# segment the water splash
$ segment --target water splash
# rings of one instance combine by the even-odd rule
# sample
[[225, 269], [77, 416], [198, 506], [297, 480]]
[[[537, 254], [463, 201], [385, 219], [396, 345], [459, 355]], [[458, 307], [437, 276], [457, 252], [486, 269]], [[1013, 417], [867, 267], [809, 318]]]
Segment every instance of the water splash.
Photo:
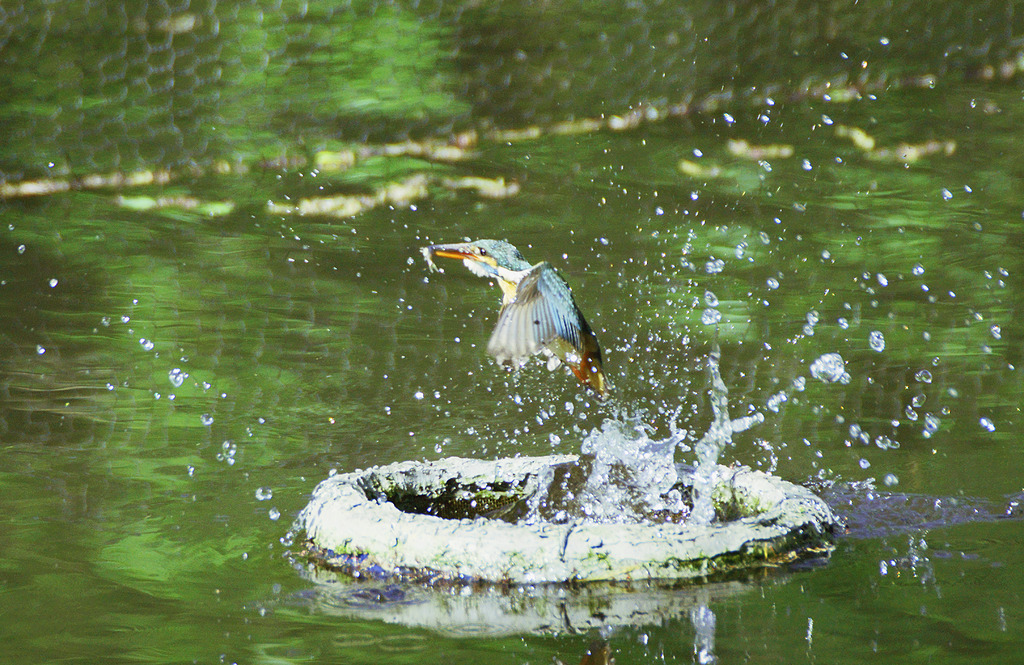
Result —
[[593, 456], [592, 467], [580, 496], [581, 510], [585, 519], [601, 522], [639, 522], [656, 513], [666, 519], [685, 518], [688, 511], [681, 491], [675, 487], [679, 479], [674, 457], [675, 450], [682, 442], [685, 432], [676, 432], [665, 440], [652, 440], [649, 435], [652, 429], [635, 417], [624, 421], [606, 420], [599, 429], [593, 430], [583, 441], [582, 454]]
[[691, 518], [696, 524], [709, 524], [713, 521], [715, 514], [712, 496], [719, 457], [726, 446], [731, 443], [733, 424], [728, 413], [728, 391], [720, 375], [719, 364], [721, 353], [716, 340], [708, 357], [707, 368], [711, 384], [709, 394], [713, 417], [709, 430], [695, 445], [696, 461], [693, 482], [693, 506]]
[[716, 615], [710, 608], [707, 597], [702, 597], [700, 603], [689, 611], [689, 617], [694, 630], [694, 662], [703, 665], [713, 665], [719, 662], [718, 657], [715, 652]]
[[716, 518], [711, 494], [718, 481], [718, 457], [732, 441], [732, 434], [744, 431], [764, 421], [764, 413], [757, 412], [732, 420], [728, 408], [728, 391], [719, 371], [720, 350], [716, 341], [708, 358], [709, 394], [713, 417], [709, 430], [696, 445], [696, 467], [676, 463], [675, 454], [692, 450], [686, 443], [688, 431], [677, 428], [675, 417], [670, 423], [671, 434], [663, 439], [651, 439], [653, 428], [644, 422], [643, 415], [624, 415], [608, 419], [584, 437], [579, 465], [570, 471], [554, 469], [533, 481], [539, 491], [532, 491], [524, 521], [623, 523], [677, 522], [693, 520], [695, 524], [709, 524]]

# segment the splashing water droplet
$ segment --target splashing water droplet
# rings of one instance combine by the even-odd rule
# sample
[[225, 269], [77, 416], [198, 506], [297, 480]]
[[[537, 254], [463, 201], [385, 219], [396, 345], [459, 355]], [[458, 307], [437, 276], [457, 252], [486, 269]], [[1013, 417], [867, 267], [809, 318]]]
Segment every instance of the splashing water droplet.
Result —
[[919, 262], [912, 267], [912, 272], [915, 276], [919, 276], [925, 273], [925, 269]]
[[139, 342], [143, 349], [147, 351], [151, 351], [155, 348], [155, 344], [151, 341], [145, 338], [140, 338]]
[[201, 415], [201, 421], [204, 426], [210, 426], [214, 422], [214, 418], [210, 415], [205, 413]]
[[874, 440], [874, 444], [879, 448], [883, 450], [894, 449], [898, 449], [900, 446], [899, 442], [895, 441], [884, 435], [878, 435]]
[[929, 384], [932, 382], [932, 374], [927, 369], [918, 371], [915, 375], [915, 379], [919, 382]]
[[774, 413], [778, 413], [782, 404], [788, 401], [788, 395], [783, 392], [772, 394], [766, 401], [766, 408]]
[[883, 484], [888, 487], [893, 487], [898, 485], [899, 481], [898, 477], [894, 474], [890, 473], [884, 476], [883, 480]]
[[771, 290], [775, 290], [779, 288], [780, 284], [777, 278], [772, 277], [767, 279], [766, 282], [767, 287]]
[[872, 350], [879, 352], [883, 351], [885, 348], [885, 340], [883, 334], [879, 331], [872, 331], [869, 336], [869, 344]]
[[705, 325], [712, 325], [721, 322], [722, 316], [719, 310], [711, 308], [708, 308], [703, 311], [701, 318], [701, 323]]
[[721, 273], [724, 269], [725, 264], [724, 260], [720, 259], [713, 259], [705, 262], [705, 272], [709, 274], [714, 274]]
[[175, 368], [169, 371], [169, 379], [173, 386], [177, 388], [182, 386], [184, 381], [188, 374], [184, 372], [179, 368]]
[[998, 325], [992, 325], [990, 328], [990, 333], [994, 339], [1001, 339], [1001, 327]]
[[272, 521], [276, 521], [282, 516], [279, 510], [275, 508], [271, 508], [268, 512], [269, 517]]
[[810, 371], [812, 377], [819, 380], [828, 383], [838, 382], [843, 376], [845, 372], [845, 362], [842, 356], [838, 353], [827, 353], [819, 357], [811, 364]]
[[258, 487], [255, 492], [255, 498], [259, 501], [263, 501], [271, 499], [273, 497], [273, 493], [271, 487]]
[[867, 459], [861, 458], [858, 463], [861, 469], [868, 469], [871, 465], [869, 461]]
[[709, 307], [717, 307], [719, 304], [719, 300], [717, 296], [712, 291], [708, 290], [709, 291], [705, 291], [704, 298], [705, 304]]
[[237, 452], [237, 446], [231, 440], [227, 440], [222, 443], [221, 451], [216, 454], [216, 460], [226, 462], [229, 466], [235, 464], [235, 456]]
[[36, 351], [38, 355], [42, 355], [46, 353], [46, 349], [42, 346], [41, 345], [37, 345], [36, 347]]
[[979, 422], [982, 428], [990, 432], [994, 432], [996, 428], [993, 421], [987, 417], [981, 417]]

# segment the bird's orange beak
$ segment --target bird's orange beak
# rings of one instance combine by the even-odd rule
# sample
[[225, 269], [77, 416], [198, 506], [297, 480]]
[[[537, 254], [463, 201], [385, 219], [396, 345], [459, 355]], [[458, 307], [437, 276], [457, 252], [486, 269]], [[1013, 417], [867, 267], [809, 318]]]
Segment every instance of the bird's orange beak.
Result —
[[470, 243], [454, 243], [427, 246], [422, 248], [421, 252], [431, 268], [437, 270], [433, 262], [433, 257], [439, 257], [467, 261], [471, 261], [484, 268], [485, 276], [496, 276], [497, 272], [495, 269], [496, 265], [493, 260], [480, 254]]

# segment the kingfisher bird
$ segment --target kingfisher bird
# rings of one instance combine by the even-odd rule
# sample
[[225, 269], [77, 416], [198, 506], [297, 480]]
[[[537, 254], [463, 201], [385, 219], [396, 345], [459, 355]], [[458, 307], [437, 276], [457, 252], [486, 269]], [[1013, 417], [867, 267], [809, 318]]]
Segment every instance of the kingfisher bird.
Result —
[[567, 283], [548, 261], [530, 265], [515, 246], [503, 240], [482, 239], [470, 242], [433, 245], [420, 249], [430, 269], [437, 270], [433, 257], [460, 259], [473, 274], [497, 281], [503, 295], [501, 311], [487, 346], [487, 352], [503, 365], [522, 364], [533, 355], [541, 353], [548, 358], [548, 369], [553, 370], [561, 363], [565, 364], [582, 384], [602, 399], [607, 396], [610, 386], [603, 371], [601, 351], [597, 338], [577, 306]]

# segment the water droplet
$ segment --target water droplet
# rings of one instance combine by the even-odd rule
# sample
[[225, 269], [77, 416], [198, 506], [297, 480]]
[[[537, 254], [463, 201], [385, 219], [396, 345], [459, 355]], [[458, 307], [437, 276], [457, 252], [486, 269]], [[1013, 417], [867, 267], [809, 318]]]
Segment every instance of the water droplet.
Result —
[[871, 465], [869, 461], [865, 458], [861, 458], [858, 463], [861, 469], [868, 469]]
[[55, 278], [51, 278], [48, 283], [51, 288], [55, 288], [58, 284], [58, 280]]
[[269, 487], [258, 487], [255, 492], [255, 498], [259, 501], [263, 501], [271, 499], [273, 495], [272, 489]]
[[214, 422], [214, 418], [210, 415], [205, 413], [201, 415], [201, 423], [205, 426], [210, 426]]
[[143, 349], [147, 351], [151, 351], [154, 349], [155, 345], [153, 342], [145, 338], [140, 338], [139, 342]]
[[932, 382], [932, 375], [928, 369], [918, 371], [915, 375], [915, 379], [919, 382], [929, 384]]
[[809, 159], [803, 159], [802, 162], [802, 167], [805, 171], [809, 171], [813, 168], [811, 163]]
[[921, 276], [925, 271], [924, 267], [919, 263], [918, 263], [913, 266], [912, 271], [915, 276]]
[[993, 421], [987, 417], [981, 417], [979, 422], [980, 422], [981, 427], [985, 429], [990, 432], [994, 432], [996, 428]]
[[42, 355], [45, 354], [46, 350], [43, 346], [39, 345], [36, 346], [36, 351], [38, 355]]
[[845, 317], [841, 317], [836, 321], [840, 328], [845, 330], [849, 328], [849, 321]]
[[724, 269], [724, 260], [720, 259], [713, 259], [706, 262], [705, 267], [705, 272], [709, 274], [714, 274], [721, 273]]
[[189, 465], [186, 467], [187, 473], [188, 477], [194, 477], [195, 472], [195, 468], [193, 465]]
[[704, 298], [705, 304], [709, 307], [717, 307], [719, 303], [717, 296], [709, 290], [705, 291]]
[[872, 350], [879, 352], [883, 351], [885, 348], [885, 340], [883, 334], [879, 331], [872, 331], [869, 336], [869, 344]]
[[23, 254], [26, 250], [26, 245], [22, 244], [17, 247], [17, 250], [18, 254]]
[[823, 250], [821, 253], [821, 259], [824, 261], [829, 261], [831, 258], [831, 253], [827, 250]]
[[769, 290], [774, 290], [779, 289], [780, 283], [776, 278], [772, 277], [766, 280], [766, 284]]
[[175, 368], [169, 371], [169, 379], [173, 386], [178, 387], [182, 387], [184, 380], [189, 375], [178, 368]]
[[882, 286], [888, 286], [888, 280], [886, 276], [879, 272], [876, 276], [877, 282]]
[[719, 310], [711, 308], [708, 308], [703, 311], [701, 318], [701, 323], [705, 325], [712, 325], [721, 322], [722, 316]]
[[883, 476], [883, 484], [888, 487], [893, 487], [898, 485], [899, 481], [898, 477], [894, 474], [890, 473]]
[[782, 404], [788, 401], [788, 395], [783, 392], [772, 394], [766, 401], [766, 408], [774, 413], [778, 413]]
[[1001, 339], [1001, 327], [998, 325], [992, 325], [990, 328], [990, 333], [994, 339]]
[[839, 381], [845, 373], [845, 362], [842, 356], [838, 353], [828, 353], [822, 355], [812, 362], [810, 369], [811, 376], [823, 382], [830, 383]]
[[874, 440], [874, 444], [879, 448], [883, 450], [894, 449], [898, 449], [900, 446], [899, 442], [895, 441], [884, 435], [878, 435]]
[[269, 509], [268, 514], [269, 518], [273, 521], [277, 521], [281, 515], [280, 511], [276, 507]]
[[414, 398], [418, 400], [422, 400], [424, 398], [424, 394], [423, 391], [419, 390], [414, 393]]

